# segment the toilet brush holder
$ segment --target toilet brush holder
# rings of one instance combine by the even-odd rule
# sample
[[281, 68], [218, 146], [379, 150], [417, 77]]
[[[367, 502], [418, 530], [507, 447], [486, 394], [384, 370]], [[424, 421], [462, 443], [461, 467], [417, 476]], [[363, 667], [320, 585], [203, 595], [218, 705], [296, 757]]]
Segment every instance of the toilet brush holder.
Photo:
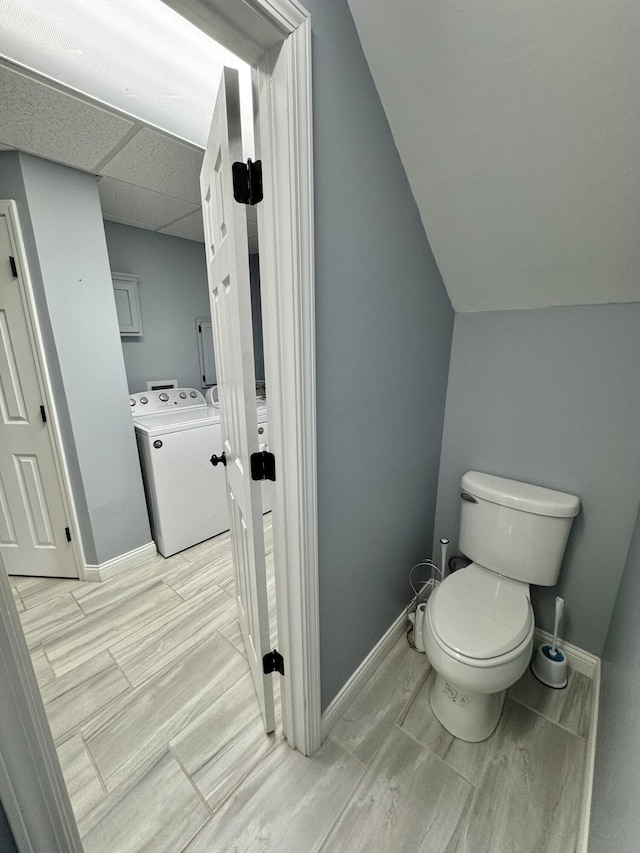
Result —
[[531, 665], [532, 671], [536, 678], [542, 683], [551, 688], [558, 689], [566, 687], [567, 683], [567, 661], [563, 652], [556, 647], [554, 649], [550, 644], [543, 643], [538, 647], [536, 655]]

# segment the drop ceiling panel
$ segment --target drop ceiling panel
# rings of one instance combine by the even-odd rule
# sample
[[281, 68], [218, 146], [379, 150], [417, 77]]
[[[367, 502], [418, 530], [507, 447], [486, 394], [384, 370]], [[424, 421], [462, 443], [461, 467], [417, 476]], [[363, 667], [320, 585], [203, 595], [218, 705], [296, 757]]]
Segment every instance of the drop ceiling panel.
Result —
[[98, 185], [104, 218], [124, 221], [123, 210], [128, 221], [140, 227], [156, 230], [165, 225], [198, 210], [198, 206], [184, 201], [110, 178], [106, 176], [100, 180]]
[[130, 121], [29, 77], [0, 65], [0, 102], [1, 108], [0, 141], [5, 145], [87, 171], [93, 171], [98, 163], [128, 134], [134, 123]]
[[204, 243], [204, 233], [201, 209], [197, 212], [169, 225], [165, 226], [157, 230], [163, 233]]
[[102, 173], [111, 177], [196, 204], [200, 204], [199, 187], [199, 177], [204, 152], [149, 128], [143, 128], [101, 169]]

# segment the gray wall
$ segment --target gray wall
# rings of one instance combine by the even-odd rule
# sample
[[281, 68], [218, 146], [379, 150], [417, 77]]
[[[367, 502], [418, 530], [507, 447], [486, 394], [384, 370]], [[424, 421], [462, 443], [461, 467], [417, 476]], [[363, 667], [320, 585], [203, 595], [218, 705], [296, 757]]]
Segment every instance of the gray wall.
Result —
[[204, 246], [200, 243], [111, 222], [104, 222], [110, 264], [113, 271], [128, 273], [139, 277], [139, 293], [144, 334], [140, 337], [123, 337], [122, 342], [129, 392], [147, 391], [146, 380], [175, 378], [180, 386], [202, 388], [195, 321], [197, 317], [209, 318], [210, 314]]
[[640, 834], [640, 814], [638, 810], [638, 792], [640, 788], [640, 765], [638, 758], [640, 751], [640, 643], [638, 639], [638, 614], [640, 610], [640, 515], [636, 521], [635, 530], [617, 597], [615, 607], [602, 658], [602, 677], [589, 851], [593, 853], [637, 853]]
[[453, 313], [437, 269], [345, 1], [308, 0], [312, 30], [315, 190], [319, 569], [322, 699], [325, 708], [406, 605], [409, 596], [408, 573], [415, 561], [431, 553], [436, 490]]
[[[204, 245], [198, 242], [106, 221], [104, 225], [111, 271], [139, 276], [139, 294], [144, 334], [140, 337], [125, 337], [121, 338], [129, 392], [147, 391], [146, 382], [151, 379], [177, 379], [179, 386], [202, 388], [195, 322], [196, 318], [210, 318], [210, 313]], [[256, 365], [256, 377], [264, 380], [264, 364], [260, 302], [258, 256], [250, 256], [250, 267]]]
[[640, 493], [640, 441], [637, 434], [640, 417], [640, 303], [456, 315], [441, 459], [435, 536], [448, 536], [455, 547], [459, 517], [459, 482], [464, 470], [473, 469], [534, 483], [575, 494], [582, 498], [582, 510], [574, 525], [557, 588], [534, 588], [532, 597], [538, 626], [552, 629], [554, 595], [561, 594], [566, 601], [563, 635], [569, 642], [601, 655], [636, 517]]
[[45, 293], [24, 183], [19, 152], [0, 152], [0, 198], [13, 199], [17, 205], [21, 231], [28, 259], [30, 276], [38, 310], [39, 320], [50, 378], [63, 440], [65, 455], [74, 497], [74, 501], [81, 530], [86, 559], [90, 562], [96, 562], [94, 541], [74, 439], [54, 337], [46, 305]]
[[66, 407], [68, 415], [66, 445], [73, 444], [82, 488], [74, 483], [74, 499], [81, 508], [82, 537], [87, 563], [101, 563], [150, 542], [150, 533], [133, 429], [131, 424], [124, 367], [96, 179], [92, 176], [21, 153], [10, 162], [20, 168], [25, 193], [18, 201], [21, 219], [31, 222], [30, 265], [39, 269], [41, 289], [37, 293], [39, 314], [47, 323], [59, 370], [58, 402]]

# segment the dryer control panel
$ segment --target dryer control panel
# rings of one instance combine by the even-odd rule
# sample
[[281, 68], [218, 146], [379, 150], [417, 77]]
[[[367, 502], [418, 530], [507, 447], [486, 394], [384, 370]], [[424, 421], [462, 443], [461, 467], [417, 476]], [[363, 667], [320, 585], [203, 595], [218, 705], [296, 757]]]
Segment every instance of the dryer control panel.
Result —
[[171, 388], [166, 390], [141, 392], [130, 395], [130, 406], [133, 417], [154, 414], [164, 411], [193, 408], [198, 408], [206, 406], [205, 398], [200, 391], [192, 388]]

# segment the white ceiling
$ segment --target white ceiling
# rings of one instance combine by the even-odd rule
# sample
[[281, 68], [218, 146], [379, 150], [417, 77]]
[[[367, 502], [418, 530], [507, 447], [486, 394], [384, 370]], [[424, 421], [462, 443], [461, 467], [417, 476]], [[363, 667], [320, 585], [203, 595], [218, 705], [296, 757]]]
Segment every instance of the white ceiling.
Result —
[[[108, 108], [89, 98], [4, 61], [0, 61], [0, 149], [17, 149], [100, 176], [99, 189], [104, 219], [201, 242], [204, 241], [199, 192], [199, 175], [204, 151], [198, 146], [182, 141], [121, 112]], [[249, 249], [257, 253], [257, 222], [255, 208], [247, 208], [249, 223]]]
[[640, 4], [635, 0], [541, 0], [529, 4], [474, 0], [395, 0], [347, 0], [437, 262], [456, 311], [473, 311], [640, 301]]

